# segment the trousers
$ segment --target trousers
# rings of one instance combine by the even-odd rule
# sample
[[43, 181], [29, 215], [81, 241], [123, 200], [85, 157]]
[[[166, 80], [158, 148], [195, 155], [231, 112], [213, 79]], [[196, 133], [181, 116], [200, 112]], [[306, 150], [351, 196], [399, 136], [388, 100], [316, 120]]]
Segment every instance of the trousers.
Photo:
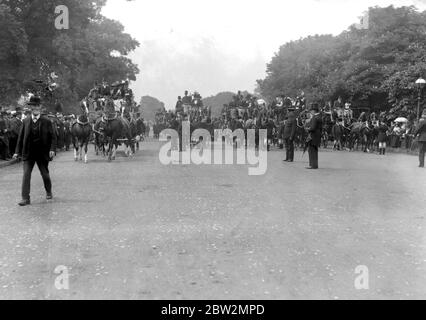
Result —
[[311, 168], [318, 169], [319, 165], [318, 164], [318, 154], [319, 148], [316, 146], [310, 144], [308, 149], [309, 157], [309, 165]]
[[23, 168], [24, 170], [22, 186], [22, 199], [26, 200], [30, 200], [31, 181], [32, 171], [36, 163], [38, 167], [43, 180], [46, 193], [52, 193], [52, 184], [48, 167], [49, 163], [47, 160], [40, 158], [36, 158], [34, 159], [29, 159], [23, 162]]

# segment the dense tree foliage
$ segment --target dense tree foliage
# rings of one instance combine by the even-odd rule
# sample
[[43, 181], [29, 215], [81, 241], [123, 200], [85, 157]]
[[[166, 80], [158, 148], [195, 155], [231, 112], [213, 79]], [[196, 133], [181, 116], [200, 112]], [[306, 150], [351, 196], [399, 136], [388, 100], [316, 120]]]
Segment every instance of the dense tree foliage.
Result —
[[95, 81], [100, 81], [104, 79], [110, 82], [126, 79], [135, 80], [139, 69], [126, 56], [140, 44], [124, 31], [124, 27], [118, 22], [106, 18], [99, 13], [107, 0], [88, 1], [84, 0], [63, 0], [59, 3], [68, 7], [70, 20], [69, 29], [58, 30], [55, 26], [55, 20], [58, 15], [55, 11], [58, 1], [48, 0], [0, 0], [0, 102], [5, 103], [12, 103], [23, 94], [37, 89], [32, 80], [37, 79], [47, 81], [48, 75], [54, 72], [58, 75], [58, 87], [50, 101], [52, 106], [57, 100], [65, 105], [71, 105], [88, 94]]
[[309, 37], [283, 45], [267, 66], [267, 77], [263, 80], [258, 80], [258, 91], [267, 98], [272, 98], [277, 95], [284, 94], [295, 97], [301, 89], [306, 93], [308, 100], [313, 101], [325, 102], [334, 100], [340, 95], [346, 100], [352, 100], [355, 105], [364, 106], [381, 109], [400, 108], [413, 108], [416, 104], [417, 92], [414, 83], [419, 76], [426, 77], [426, 12], [420, 12], [414, 7], [406, 7], [396, 8], [392, 6], [385, 8], [374, 7], [369, 9], [369, 29], [359, 29], [354, 26], [337, 36], [325, 35]]
[[149, 96], [143, 96], [141, 99], [140, 103], [143, 114], [143, 116], [145, 120], [154, 121], [156, 113], [160, 110], [162, 110], [165, 108], [165, 104], [156, 98]]
[[220, 117], [223, 109], [223, 105], [225, 104], [229, 104], [232, 100], [234, 96], [237, 93], [227, 92], [221, 92], [214, 96], [208, 97], [203, 99], [203, 105], [211, 107], [212, 116], [213, 118], [218, 117]]

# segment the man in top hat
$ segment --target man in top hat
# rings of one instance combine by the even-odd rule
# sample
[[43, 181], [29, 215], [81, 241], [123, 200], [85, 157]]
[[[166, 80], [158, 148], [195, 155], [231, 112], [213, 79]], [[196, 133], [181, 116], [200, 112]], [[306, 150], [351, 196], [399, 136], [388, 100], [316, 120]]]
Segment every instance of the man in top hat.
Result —
[[32, 96], [28, 105], [31, 109], [31, 116], [27, 117], [24, 121], [20, 131], [14, 158], [22, 157], [24, 170], [22, 186], [22, 200], [18, 205], [23, 206], [30, 205], [30, 192], [31, 176], [35, 163], [38, 166], [45, 186], [47, 200], [53, 199], [52, 190], [52, 185], [48, 167], [49, 163], [53, 158], [55, 154], [56, 144], [56, 135], [54, 134], [52, 122], [47, 118], [41, 115], [42, 108], [40, 98]]
[[426, 145], [426, 108], [423, 112], [422, 117], [419, 123], [419, 126], [414, 135], [414, 139], [418, 136], [419, 136], [418, 140], [419, 150], [419, 166], [420, 168], [424, 168], [425, 161]]
[[184, 95], [183, 99], [182, 97], [183, 103], [191, 104], [192, 102], [192, 96], [190, 96], [188, 90], [185, 90]]
[[319, 105], [315, 102], [311, 107], [312, 118], [309, 125], [309, 133], [310, 137], [308, 142], [309, 162], [309, 167], [306, 169], [319, 169], [318, 160], [318, 156], [319, 148], [321, 144], [322, 128], [323, 125], [321, 116], [319, 112]]

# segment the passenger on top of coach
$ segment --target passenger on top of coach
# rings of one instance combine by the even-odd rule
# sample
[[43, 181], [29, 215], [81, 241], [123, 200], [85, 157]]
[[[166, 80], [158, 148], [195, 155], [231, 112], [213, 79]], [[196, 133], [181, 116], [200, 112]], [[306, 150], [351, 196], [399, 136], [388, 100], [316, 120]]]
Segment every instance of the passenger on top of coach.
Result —
[[189, 96], [189, 92], [187, 91], [185, 91], [184, 96], [182, 99], [182, 103], [185, 105], [191, 105], [192, 103], [192, 98], [193, 97]]
[[182, 113], [183, 111], [183, 106], [182, 97], [180, 96], [178, 96], [178, 100], [176, 104], [175, 110], [176, 114]]

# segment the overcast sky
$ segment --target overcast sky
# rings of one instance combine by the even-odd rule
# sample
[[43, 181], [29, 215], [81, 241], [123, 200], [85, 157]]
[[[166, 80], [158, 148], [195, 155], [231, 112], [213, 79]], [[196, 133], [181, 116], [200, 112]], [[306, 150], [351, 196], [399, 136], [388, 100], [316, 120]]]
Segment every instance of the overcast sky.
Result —
[[359, 17], [371, 6], [387, 6], [392, 4], [396, 6], [415, 5], [422, 10], [426, 10], [426, 0], [136, 0], [129, 2], [122, 0], [109, 0], [102, 13], [108, 17], [120, 21], [128, 32], [142, 44], [130, 57], [138, 64], [141, 71], [136, 82], [131, 84], [138, 100], [144, 95], [151, 95], [166, 103], [166, 108], [174, 108], [177, 96], [183, 94], [184, 90], [199, 91], [204, 98], [222, 91], [254, 90], [256, 79], [264, 78], [267, 64], [281, 45], [289, 41], [316, 34], [332, 34], [337, 35], [354, 23], [359, 22]]

